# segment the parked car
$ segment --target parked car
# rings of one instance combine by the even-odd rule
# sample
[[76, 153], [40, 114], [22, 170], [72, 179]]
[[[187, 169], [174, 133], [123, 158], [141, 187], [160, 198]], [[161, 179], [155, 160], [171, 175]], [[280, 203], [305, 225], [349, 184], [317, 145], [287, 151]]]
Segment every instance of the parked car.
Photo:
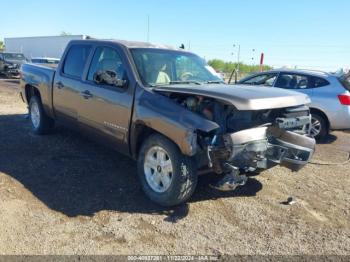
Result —
[[197, 182], [197, 170], [205, 168], [225, 176], [212, 186], [220, 190], [234, 190], [237, 186], [245, 184], [247, 177], [241, 173], [261, 169], [267, 169], [279, 164], [296, 171], [306, 165], [314, 153], [315, 141], [299, 129], [310, 124], [310, 114], [307, 105], [310, 101], [307, 95], [291, 91], [249, 86], [239, 86], [232, 89], [207, 69], [205, 61], [195, 54], [179, 49], [139, 42], [90, 40], [69, 42], [57, 69], [29, 64], [23, 64], [20, 84], [21, 96], [29, 107], [32, 130], [37, 134], [47, 134], [53, 127], [56, 120], [89, 134], [115, 149], [137, 160], [138, 174], [143, 190], [150, 199], [159, 204], [166, 206], [176, 205], [187, 200], [194, 192]]
[[31, 61], [32, 63], [55, 68], [59, 63], [60, 59], [56, 58], [42, 57], [34, 57], [36, 58], [32, 58]]
[[330, 130], [339, 130], [350, 129], [350, 91], [349, 84], [345, 84], [349, 81], [349, 76], [345, 74], [335, 74], [318, 71], [306, 70], [293, 70], [284, 69], [268, 71], [251, 75], [239, 81], [238, 84], [251, 85], [258, 85], [272, 87], [276, 87], [290, 90], [294, 90], [308, 95], [311, 99], [310, 109], [312, 114], [311, 135], [317, 139], [322, 139], [328, 134]]
[[0, 52], [0, 74], [2, 74], [6, 76], [6, 77], [17, 76], [19, 75], [20, 68], [23, 63], [27, 62], [27, 60], [23, 54], [19, 53]]

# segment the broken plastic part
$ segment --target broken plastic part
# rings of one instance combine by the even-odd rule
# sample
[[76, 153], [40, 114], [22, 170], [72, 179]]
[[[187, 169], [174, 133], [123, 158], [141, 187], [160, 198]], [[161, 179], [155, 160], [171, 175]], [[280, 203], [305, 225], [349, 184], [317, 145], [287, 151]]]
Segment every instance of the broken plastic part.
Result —
[[228, 172], [225, 176], [214, 185], [210, 186], [214, 188], [221, 191], [231, 191], [235, 190], [238, 186], [242, 186], [246, 184], [248, 178], [244, 175], [240, 175], [240, 172], [238, 168], [233, 166], [228, 163], [225, 163], [225, 167]]

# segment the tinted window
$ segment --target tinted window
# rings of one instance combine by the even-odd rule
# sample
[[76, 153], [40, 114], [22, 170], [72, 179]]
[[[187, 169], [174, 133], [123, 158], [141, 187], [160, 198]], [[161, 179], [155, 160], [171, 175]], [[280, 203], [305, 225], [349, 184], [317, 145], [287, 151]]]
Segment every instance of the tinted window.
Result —
[[310, 88], [309, 77], [303, 75], [291, 74], [285, 73], [281, 73], [276, 82], [275, 86], [278, 87], [288, 89], [303, 89]]
[[91, 46], [85, 45], [73, 45], [69, 50], [67, 54], [63, 70], [63, 74], [64, 73], [68, 75], [81, 78], [84, 68], [91, 49]]
[[118, 79], [124, 79], [125, 77], [125, 70], [120, 56], [116, 50], [111, 48], [105, 47], [101, 47], [97, 48], [92, 61], [91, 66], [89, 70], [88, 79], [89, 81], [93, 81], [94, 77], [94, 75], [98, 72], [100, 72], [111, 71], [116, 73]]
[[262, 74], [253, 77], [247, 80], [245, 80], [241, 82], [242, 84], [257, 85], [272, 86], [276, 79], [277, 75], [278, 74]]
[[326, 86], [330, 84], [328, 81], [322, 78], [316, 77], [312, 77], [312, 81], [313, 83], [312, 85], [314, 88]]

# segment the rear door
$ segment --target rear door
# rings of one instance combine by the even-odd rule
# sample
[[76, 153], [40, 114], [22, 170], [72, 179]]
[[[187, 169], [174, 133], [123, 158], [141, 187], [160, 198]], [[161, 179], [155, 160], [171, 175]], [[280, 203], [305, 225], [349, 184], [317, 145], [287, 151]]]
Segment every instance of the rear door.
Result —
[[85, 81], [83, 85], [82, 95], [80, 98], [80, 105], [78, 113], [78, 118], [81, 128], [102, 136], [105, 140], [104, 142], [109, 141], [118, 144], [117, 150], [123, 151], [127, 150], [128, 140], [128, 131], [131, 118], [133, 99], [133, 88], [131, 84], [128, 84], [124, 87], [119, 87], [102, 83], [98, 83], [94, 82], [94, 76], [97, 72], [106, 71], [112, 71], [116, 73], [119, 79], [129, 81], [128, 71], [130, 75], [130, 70], [126, 70], [127, 61], [122, 52], [115, 46], [98, 46], [94, 51], [90, 67], [87, 73]]
[[65, 56], [63, 63], [55, 77], [53, 85], [53, 103], [56, 116], [58, 119], [71, 124], [77, 124], [79, 101], [81, 100], [82, 82], [82, 76], [87, 67], [86, 65], [93, 45], [80, 43], [78, 44], [72, 44], [69, 48]]

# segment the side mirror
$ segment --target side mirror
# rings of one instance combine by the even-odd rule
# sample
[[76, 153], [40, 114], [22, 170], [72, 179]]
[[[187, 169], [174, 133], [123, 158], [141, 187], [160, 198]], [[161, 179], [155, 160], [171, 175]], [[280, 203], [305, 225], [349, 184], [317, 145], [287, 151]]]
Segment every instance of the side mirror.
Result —
[[95, 73], [93, 77], [93, 81], [98, 84], [105, 84], [118, 87], [125, 87], [127, 84], [127, 80], [125, 80], [119, 79], [116, 72], [109, 70], [104, 71], [100, 70]]

